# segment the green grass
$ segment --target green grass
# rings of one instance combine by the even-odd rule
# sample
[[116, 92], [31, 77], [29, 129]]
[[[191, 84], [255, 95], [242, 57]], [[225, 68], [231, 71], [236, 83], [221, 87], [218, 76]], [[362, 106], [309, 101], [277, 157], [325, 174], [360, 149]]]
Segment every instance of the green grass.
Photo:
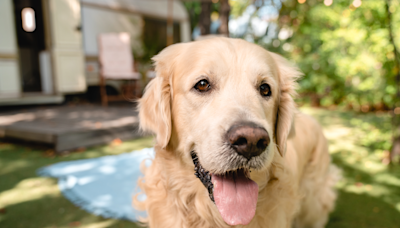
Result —
[[36, 170], [44, 166], [58, 162], [112, 155], [152, 146], [153, 142], [153, 138], [145, 138], [137, 140], [129, 141], [124, 143], [90, 148], [84, 151], [71, 153], [63, 156], [55, 156], [54, 152], [36, 146], [32, 149], [26, 145], [20, 145], [0, 142], [0, 228], [50, 228], [57, 227], [61, 228], [74, 227], [94, 228], [113, 227], [139, 227], [129, 222], [110, 219], [105, 219], [88, 213], [80, 209], [64, 198], [58, 189], [56, 179], [36, 176]]
[[[338, 183], [337, 187], [339, 194], [336, 209], [331, 215], [328, 228], [391, 228], [400, 227], [400, 167], [385, 165], [391, 140], [390, 129], [390, 116], [386, 114], [357, 114], [352, 112], [334, 111], [320, 109], [302, 108], [303, 112], [310, 114], [317, 118], [324, 127], [324, 131], [329, 141], [333, 162], [343, 170], [343, 179]], [[110, 145], [90, 148], [81, 152], [76, 152], [62, 156], [56, 156], [50, 151], [40, 147], [26, 144], [20, 145], [16, 143], [0, 142], [0, 228], [20, 228], [82, 227], [89, 228], [118, 227], [138, 227], [129, 222], [103, 218], [89, 214], [75, 206], [63, 197], [58, 189], [55, 179], [36, 176], [36, 170], [41, 167], [61, 161], [67, 161], [116, 154], [152, 146], [152, 138], [144, 138], [126, 142], [119, 145]]]
[[334, 163], [342, 169], [343, 173], [343, 178], [337, 185], [339, 196], [335, 210], [330, 217], [328, 228], [400, 228], [400, 166], [387, 166], [388, 152], [391, 141], [391, 120], [388, 114], [381, 113], [357, 114], [352, 112], [334, 111], [320, 109], [302, 108], [303, 112], [310, 114], [316, 118], [324, 126], [324, 132], [330, 143], [330, 152]]

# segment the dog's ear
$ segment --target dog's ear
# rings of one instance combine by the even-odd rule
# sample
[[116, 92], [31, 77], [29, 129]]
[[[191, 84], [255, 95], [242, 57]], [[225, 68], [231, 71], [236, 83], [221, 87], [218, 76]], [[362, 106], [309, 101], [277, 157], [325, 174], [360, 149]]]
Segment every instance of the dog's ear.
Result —
[[166, 48], [157, 55], [152, 58], [155, 66], [156, 76], [147, 86], [143, 96], [139, 101], [138, 110], [139, 108], [140, 129], [144, 131], [149, 131], [156, 134], [156, 138], [157, 144], [164, 148], [168, 145], [171, 135], [171, 109], [172, 89], [171, 85], [173, 73], [172, 67], [174, 64], [176, 57], [179, 55], [180, 49], [183, 44], [176, 44]]
[[272, 53], [271, 54], [277, 66], [279, 76], [280, 92], [278, 100], [278, 106], [275, 129], [275, 138], [279, 153], [283, 157], [286, 152], [286, 145], [287, 139], [295, 135], [295, 131], [293, 122], [296, 110], [296, 106], [293, 98], [296, 94], [297, 85], [296, 80], [303, 75], [302, 74], [297, 67], [290, 63], [286, 59], [279, 55]]

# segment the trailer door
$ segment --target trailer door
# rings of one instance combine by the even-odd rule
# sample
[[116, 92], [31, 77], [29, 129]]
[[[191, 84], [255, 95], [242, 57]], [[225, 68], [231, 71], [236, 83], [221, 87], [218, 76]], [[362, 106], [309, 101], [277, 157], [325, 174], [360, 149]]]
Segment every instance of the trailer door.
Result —
[[17, 97], [21, 95], [21, 87], [19, 73], [18, 56], [18, 52], [16, 36], [14, 16], [14, 12], [12, 0], [0, 0], [0, 99], [3, 98]]
[[52, 46], [53, 68], [55, 79], [56, 90], [62, 93], [81, 92], [86, 90], [86, 79], [84, 73], [84, 58], [82, 42], [81, 27], [81, 9], [79, 0], [49, 0], [49, 12], [51, 20], [50, 22], [52, 38]]

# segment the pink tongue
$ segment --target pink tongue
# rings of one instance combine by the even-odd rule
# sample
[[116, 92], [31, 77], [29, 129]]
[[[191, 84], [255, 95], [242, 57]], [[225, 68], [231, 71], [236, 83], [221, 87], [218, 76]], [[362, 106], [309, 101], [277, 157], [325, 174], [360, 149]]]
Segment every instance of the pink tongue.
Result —
[[225, 222], [230, 225], [236, 225], [241, 224], [246, 225], [251, 221], [255, 214], [256, 207], [258, 196], [258, 185], [253, 181], [245, 176], [243, 171], [239, 170], [236, 176], [230, 175], [223, 176], [217, 175], [212, 175], [212, 180], [214, 187], [213, 195], [214, 195], [215, 202], [220, 213]]

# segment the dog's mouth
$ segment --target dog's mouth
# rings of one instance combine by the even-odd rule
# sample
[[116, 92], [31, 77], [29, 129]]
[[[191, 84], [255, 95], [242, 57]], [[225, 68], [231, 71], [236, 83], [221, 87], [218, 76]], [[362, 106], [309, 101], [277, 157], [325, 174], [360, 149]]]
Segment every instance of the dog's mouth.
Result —
[[222, 217], [227, 224], [232, 225], [240, 225], [238, 224], [246, 225], [251, 221], [255, 214], [258, 196], [258, 184], [249, 178], [249, 170], [243, 168], [221, 174], [213, 174], [202, 167], [196, 153], [192, 152], [191, 154], [194, 165], [195, 176], [199, 178], [208, 191], [210, 199], [215, 203]]

